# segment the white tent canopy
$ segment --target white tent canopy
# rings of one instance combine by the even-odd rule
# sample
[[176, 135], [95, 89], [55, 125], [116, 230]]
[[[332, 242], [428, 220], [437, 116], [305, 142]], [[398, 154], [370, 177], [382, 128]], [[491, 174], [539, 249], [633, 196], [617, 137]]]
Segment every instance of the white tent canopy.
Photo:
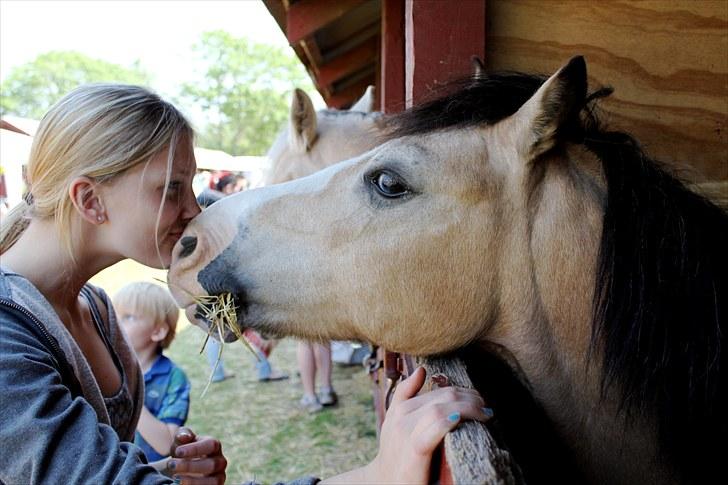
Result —
[[260, 183], [269, 165], [269, 159], [264, 156], [234, 156], [222, 151], [196, 147], [195, 150], [195, 156], [198, 170], [223, 171], [240, 172], [244, 173], [249, 180], [251, 187], [257, 187]]
[[268, 164], [268, 157], [260, 156], [233, 156], [225, 152], [218, 150], [213, 150], [200, 147], [196, 147], [194, 151], [198, 169], [207, 170], [223, 170], [239, 172], [252, 172], [266, 169]]

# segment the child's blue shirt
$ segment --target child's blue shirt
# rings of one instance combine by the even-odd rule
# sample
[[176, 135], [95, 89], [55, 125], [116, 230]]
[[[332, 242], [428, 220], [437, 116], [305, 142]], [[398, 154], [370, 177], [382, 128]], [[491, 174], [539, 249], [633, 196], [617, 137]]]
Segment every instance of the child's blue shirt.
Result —
[[[176, 424], [180, 426], [184, 425], [188, 415], [189, 405], [190, 383], [184, 372], [167, 357], [160, 353], [150, 369], [144, 373], [145, 391], [144, 406], [159, 420], [166, 423]], [[142, 449], [149, 461], [156, 461], [165, 457], [152, 448], [137, 431], [135, 435], [134, 443]]]

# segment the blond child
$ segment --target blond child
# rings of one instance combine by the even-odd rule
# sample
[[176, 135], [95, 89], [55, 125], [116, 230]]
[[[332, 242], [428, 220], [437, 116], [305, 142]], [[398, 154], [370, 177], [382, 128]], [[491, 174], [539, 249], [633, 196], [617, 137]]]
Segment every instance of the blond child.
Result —
[[124, 287], [114, 296], [113, 303], [119, 322], [136, 354], [144, 375], [145, 391], [144, 404], [135, 435], [134, 443], [144, 451], [149, 461], [158, 461], [170, 455], [176, 432], [186, 421], [189, 407], [190, 384], [184, 372], [162, 353], [174, 339], [179, 309], [167, 290], [156, 284], [145, 282], [135, 282]]

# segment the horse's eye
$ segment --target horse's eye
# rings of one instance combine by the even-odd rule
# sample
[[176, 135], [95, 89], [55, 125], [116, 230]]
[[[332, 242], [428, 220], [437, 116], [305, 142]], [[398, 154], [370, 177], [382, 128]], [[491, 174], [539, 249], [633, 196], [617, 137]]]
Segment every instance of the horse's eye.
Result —
[[409, 192], [408, 188], [396, 175], [386, 171], [383, 171], [376, 175], [371, 179], [373, 184], [378, 192], [383, 196], [389, 198], [396, 198], [405, 195]]

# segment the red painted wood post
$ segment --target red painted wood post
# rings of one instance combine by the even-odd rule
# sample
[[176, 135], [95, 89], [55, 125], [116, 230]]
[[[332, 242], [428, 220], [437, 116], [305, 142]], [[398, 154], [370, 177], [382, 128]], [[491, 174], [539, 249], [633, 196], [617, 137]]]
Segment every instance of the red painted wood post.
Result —
[[[485, 60], [485, 0], [462, 0], [452, 1], [430, 0], [405, 0], [404, 22], [405, 42], [404, 54], [405, 86], [405, 105], [407, 109], [427, 99], [432, 92], [450, 80], [470, 74], [472, 70], [471, 56], [477, 56]], [[444, 450], [441, 445], [433, 459], [430, 482], [448, 485], [454, 483]]]
[[290, 45], [293, 45], [311, 35], [331, 22], [342, 16], [347, 12], [365, 2], [367, 0], [301, 0], [295, 3], [291, 3], [287, 11], [287, 24], [286, 35]]
[[430, 0], [405, 0], [405, 99], [407, 108], [415, 105], [426, 99], [433, 90], [455, 77], [463, 76], [471, 73], [471, 58], [474, 54], [484, 60], [485, 53], [485, 0], [462, 0], [452, 1]]
[[[404, 97], [404, 22], [405, 0], [382, 0], [381, 7], [381, 29], [378, 89], [379, 109], [385, 113], [393, 113], [401, 111], [405, 108]], [[387, 368], [391, 369], [396, 366], [396, 354], [389, 353], [384, 348], [378, 348], [377, 355], [380, 365], [371, 374], [373, 381], [373, 390], [378, 434], [385, 416], [387, 404], [386, 399], [391, 384], [390, 379], [392, 375], [390, 371], [388, 376]]]
[[391, 113], [402, 111], [405, 107], [405, 90], [404, 49], [405, 35], [404, 24], [405, 0], [382, 0], [381, 56], [380, 80], [379, 84], [380, 92], [380, 110], [386, 113]]

